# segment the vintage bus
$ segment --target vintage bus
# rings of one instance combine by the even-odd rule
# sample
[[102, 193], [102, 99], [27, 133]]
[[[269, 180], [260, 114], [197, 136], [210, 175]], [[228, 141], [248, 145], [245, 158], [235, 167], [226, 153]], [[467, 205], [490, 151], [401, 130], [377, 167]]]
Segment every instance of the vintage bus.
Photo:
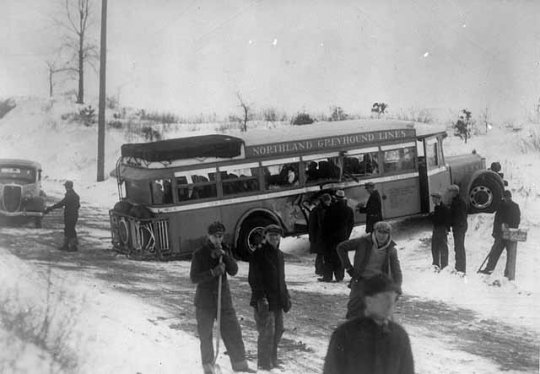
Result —
[[[373, 120], [348, 120], [337, 122], [321, 122], [310, 125], [254, 130], [235, 136], [219, 134], [188, 137], [141, 144], [123, 144], [116, 169], [120, 200], [110, 212], [113, 245], [118, 251], [134, 256], [154, 256], [163, 259], [189, 256], [204, 240], [208, 224], [219, 219], [227, 228], [226, 238], [240, 258], [247, 258], [260, 241], [262, 228], [271, 223], [281, 225], [286, 236], [306, 234], [309, 212], [322, 193], [344, 189], [349, 205], [354, 208], [369, 197], [364, 183], [373, 181], [381, 195], [385, 220], [430, 212], [430, 192], [443, 191], [451, 184], [458, 184], [469, 203], [471, 212], [493, 212], [502, 198], [505, 183], [499, 169], [487, 170], [485, 159], [476, 153], [446, 158], [443, 151], [443, 140], [447, 135], [444, 127], [403, 121]], [[365, 215], [354, 209], [356, 225], [365, 223]]]

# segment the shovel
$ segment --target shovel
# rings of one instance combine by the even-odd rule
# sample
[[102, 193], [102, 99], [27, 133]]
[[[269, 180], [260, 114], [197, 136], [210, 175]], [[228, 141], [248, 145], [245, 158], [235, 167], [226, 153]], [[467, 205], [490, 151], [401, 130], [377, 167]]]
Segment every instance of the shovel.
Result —
[[[214, 371], [215, 374], [222, 374], [221, 368], [216, 362], [219, 354], [219, 350], [221, 337], [221, 308], [222, 286], [222, 281], [223, 275], [220, 275], [218, 281], [218, 288], [217, 311], [217, 321], [216, 326], [217, 324], [216, 343], [215, 356], [213, 361]], [[219, 258], [219, 264], [223, 263], [222, 255]]]

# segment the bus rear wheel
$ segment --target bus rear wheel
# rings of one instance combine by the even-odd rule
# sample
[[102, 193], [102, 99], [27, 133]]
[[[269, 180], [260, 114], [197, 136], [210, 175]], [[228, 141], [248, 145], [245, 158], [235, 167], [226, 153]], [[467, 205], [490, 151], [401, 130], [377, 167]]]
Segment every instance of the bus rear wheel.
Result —
[[253, 218], [249, 218], [242, 224], [236, 248], [236, 253], [242, 261], [248, 261], [255, 250], [262, 242], [264, 236], [263, 231], [265, 227], [276, 222], [266, 217], [255, 217]]
[[502, 198], [503, 192], [503, 188], [493, 175], [485, 175], [476, 179], [473, 183], [469, 193], [470, 209], [471, 213], [490, 213], [495, 212]]

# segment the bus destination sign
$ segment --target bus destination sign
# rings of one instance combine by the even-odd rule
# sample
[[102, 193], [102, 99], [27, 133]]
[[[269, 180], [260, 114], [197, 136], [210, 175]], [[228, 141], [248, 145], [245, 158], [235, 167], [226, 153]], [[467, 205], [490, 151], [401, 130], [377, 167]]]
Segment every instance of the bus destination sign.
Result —
[[390, 142], [394, 140], [400, 140], [410, 138], [414, 139], [416, 134], [414, 129], [400, 129], [396, 130], [392, 130], [376, 131], [360, 134], [343, 135], [294, 141], [283, 142], [271, 144], [265, 144], [245, 147], [246, 157], [255, 157], [284, 155], [297, 154], [298, 152], [323, 151], [339, 149]]

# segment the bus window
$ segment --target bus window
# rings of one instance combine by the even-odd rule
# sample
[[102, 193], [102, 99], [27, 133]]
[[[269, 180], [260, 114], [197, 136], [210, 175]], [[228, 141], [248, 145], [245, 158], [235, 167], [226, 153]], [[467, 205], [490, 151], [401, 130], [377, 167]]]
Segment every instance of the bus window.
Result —
[[360, 177], [368, 175], [375, 175], [379, 173], [378, 153], [374, 152], [369, 152], [371, 153], [356, 154], [344, 157], [344, 169], [343, 173], [345, 178], [347, 178], [351, 176]]
[[434, 142], [436, 143], [428, 144], [426, 145], [427, 157], [427, 163], [428, 167], [435, 167], [439, 164], [438, 147], [438, 143]]
[[125, 180], [126, 188], [126, 196], [129, 200], [134, 201], [141, 204], [151, 204], [150, 197], [150, 192], [146, 181], [136, 180]]
[[264, 166], [265, 188], [268, 189], [273, 189], [286, 188], [299, 185], [299, 161], [294, 163], [287, 163], [283, 164], [271, 165]]
[[224, 195], [240, 194], [252, 192], [259, 190], [258, 167], [252, 168], [240, 168], [223, 171], [220, 169], [222, 185]]
[[172, 188], [170, 179], [158, 179], [150, 182], [150, 186], [152, 193], [152, 201], [154, 205], [170, 204], [173, 202], [172, 195]]
[[311, 159], [305, 160], [304, 164], [305, 170], [306, 180], [306, 184], [313, 184], [317, 183], [321, 181], [332, 179], [339, 179], [340, 177], [342, 166], [339, 157], [323, 157], [325, 158]]
[[178, 201], [183, 202], [190, 200], [195, 200], [213, 198], [217, 198], [217, 189], [216, 184], [215, 171], [206, 170], [199, 170], [180, 172], [175, 173], [175, 176], [177, 185]]
[[387, 173], [398, 172], [411, 171], [416, 169], [415, 160], [415, 154], [414, 147], [407, 147], [405, 148], [396, 149], [388, 150], [384, 151], [383, 155], [384, 163], [383, 161], [384, 172]]

